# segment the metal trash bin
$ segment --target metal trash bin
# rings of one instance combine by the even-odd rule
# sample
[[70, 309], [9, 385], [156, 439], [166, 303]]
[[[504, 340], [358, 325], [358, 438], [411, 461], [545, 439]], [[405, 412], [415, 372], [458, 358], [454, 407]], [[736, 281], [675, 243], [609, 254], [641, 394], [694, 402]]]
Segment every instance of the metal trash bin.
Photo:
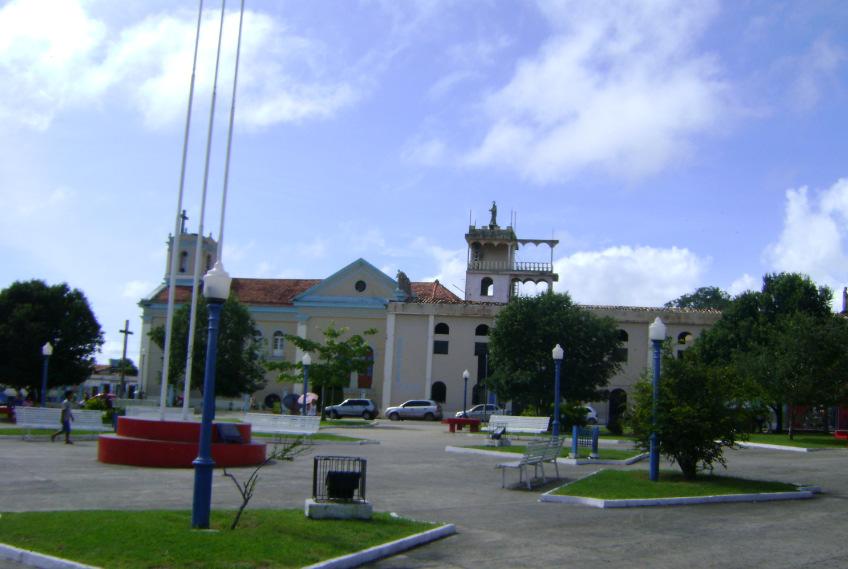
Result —
[[314, 460], [313, 475], [313, 499], [317, 502], [366, 502], [366, 460], [358, 457], [330, 456], [315, 456]]

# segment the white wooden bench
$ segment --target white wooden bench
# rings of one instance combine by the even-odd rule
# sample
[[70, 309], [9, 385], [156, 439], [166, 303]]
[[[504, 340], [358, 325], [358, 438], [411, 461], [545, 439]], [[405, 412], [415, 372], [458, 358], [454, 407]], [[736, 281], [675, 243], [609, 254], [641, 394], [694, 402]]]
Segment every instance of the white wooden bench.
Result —
[[519, 469], [519, 484], [526, 480], [527, 489], [531, 489], [531, 479], [526, 470], [531, 465], [534, 469], [534, 477], [537, 477], [538, 469], [541, 468], [543, 483], [547, 481], [544, 472], [544, 462], [553, 462], [555, 466], [557, 475], [559, 479], [558, 465], [556, 461], [561, 451], [562, 439], [553, 438], [547, 440], [531, 441], [526, 445], [524, 453], [520, 460], [497, 464], [495, 467], [502, 470], [502, 487], [505, 487], [505, 474], [507, 469]]
[[317, 415], [312, 416], [292, 415], [283, 415], [264, 413], [246, 413], [243, 418], [243, 422], [251, 424], [253, 432], [266, 434], [283, 435], [313, 435], [319, 431], [321, 417]]
[[550, 421], [550, 417], [536, 417], [505, 415], [492, 415], [487, 426], [487, 432], [492, 433], [502, 428], [506, 429], [506, 434], [541, 434], [547, 432]]
[[[157, 406], [153, 407], [149, 406], [127, 406], [125, 412], [125, 416], [129, 417], [159, 420], [162, 416], [161, 409]], [[166, 407], [164, 410], [164, 420], [177, 421], [183, 420], [183, 407]], [[194, 413], [194, 409], [189, 408], [186, 419], [190, 421], [198, 420]]]
[[[29, 438], [31, 429], [47, 429], [58, 430], [61, 426], [61, 408], [35, 407], [20, 407], [15, 409], [17, 427], [25, 430], [24, 438]], [[72, 430], [112, 431], [111, 427], [102, 423], [102, 411], [96, 410], [84, 410], [76, 409], [72, 411], [74, 419], [71, 424]]]

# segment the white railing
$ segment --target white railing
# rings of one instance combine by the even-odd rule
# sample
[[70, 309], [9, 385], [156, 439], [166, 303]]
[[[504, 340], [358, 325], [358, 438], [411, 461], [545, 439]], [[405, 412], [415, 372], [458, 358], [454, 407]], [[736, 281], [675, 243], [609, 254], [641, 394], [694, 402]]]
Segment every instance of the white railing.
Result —
[[549, 273], [553, 271], [552, 264], [547, 262], [517, 262], [511, 263], [507, 261], [470, 261], [468, 264], [468, 270], [492, 270], [505, 271], [528, 272], [534, 272]]

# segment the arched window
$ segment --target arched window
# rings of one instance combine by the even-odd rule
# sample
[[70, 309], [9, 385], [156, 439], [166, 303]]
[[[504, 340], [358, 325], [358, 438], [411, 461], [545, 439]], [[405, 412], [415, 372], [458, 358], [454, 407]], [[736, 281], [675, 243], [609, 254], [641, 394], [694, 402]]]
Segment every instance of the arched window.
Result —
[[620, 344], [616, 349], [614, 355], [615, 359], [619, 362], [626, 363], [629, 356], [629, 352], [626, 344], [629, 340], [629, 336], [627, 332], [623, 329], [619, 329], [617, 333], [617, 337]]
[[437, 381], [432, 384], [431, 389], [430, 399], [437, 402], [444, 404], [446, 400], [446, 384], [441, 381]]
[[693, 337], [691, 333], [687, 331], [683, 331], [678, 336], [678, 345], [689, 345], [693, 342]]
[[188, 254], [185, 250], [180, 253], [179, 268], [179, 272], [184, 273], [187, 271]]
[[485, 324], [481, 324], [476, 327], [475, 331], [475, 335], [478, 336], [488, 336], [489, 334], [489, 326]]
[[282, 331], [277, 330], [273, 334], [273, 341], [272, 345], [273, 355], [279, 357], [283, 355], [284, 347], [284, 336]]
[[366, 357], [365, 358], [368, 363], [368, 367], [365, 372], [357, 376], [358, 389], [370, 389], [372, 386], [373, 374], [374, 354], [373, 350], [369, 345]]
[[493, 296], [494, 290], [493, 280], [489, 277], [486, 277], [481, 280], [480, 296]]
[[437, 334], [449, 334], [449, 326], [445, 323], [437, 323], [434, 329], [434, 333]]
[[621, 342], [626, 342], [629, 340], [629, 336], [627, 332], [623, 329], [619, 329], [618, 332], [618, 340]]

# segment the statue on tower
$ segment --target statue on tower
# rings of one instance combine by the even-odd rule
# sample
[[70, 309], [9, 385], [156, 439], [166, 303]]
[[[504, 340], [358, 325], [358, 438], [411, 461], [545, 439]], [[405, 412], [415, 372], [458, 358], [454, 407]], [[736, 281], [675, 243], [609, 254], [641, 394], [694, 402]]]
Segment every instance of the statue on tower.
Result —
[[489, 227], [493, 229], [498, 227], [496, 218], [497, 216], [497, 206], [495, 201], [493, 201], [492, 206], [489, 211], [491, 212], [491, 217]]
[[402, 271], [398, 270], [396, 278], [398, 285], [398, 289], [403, 295], [405, 297], [404, 300], [408, 300], [412, 298], [412, 294], [411, 283], [409, 279], [406, 274]]

